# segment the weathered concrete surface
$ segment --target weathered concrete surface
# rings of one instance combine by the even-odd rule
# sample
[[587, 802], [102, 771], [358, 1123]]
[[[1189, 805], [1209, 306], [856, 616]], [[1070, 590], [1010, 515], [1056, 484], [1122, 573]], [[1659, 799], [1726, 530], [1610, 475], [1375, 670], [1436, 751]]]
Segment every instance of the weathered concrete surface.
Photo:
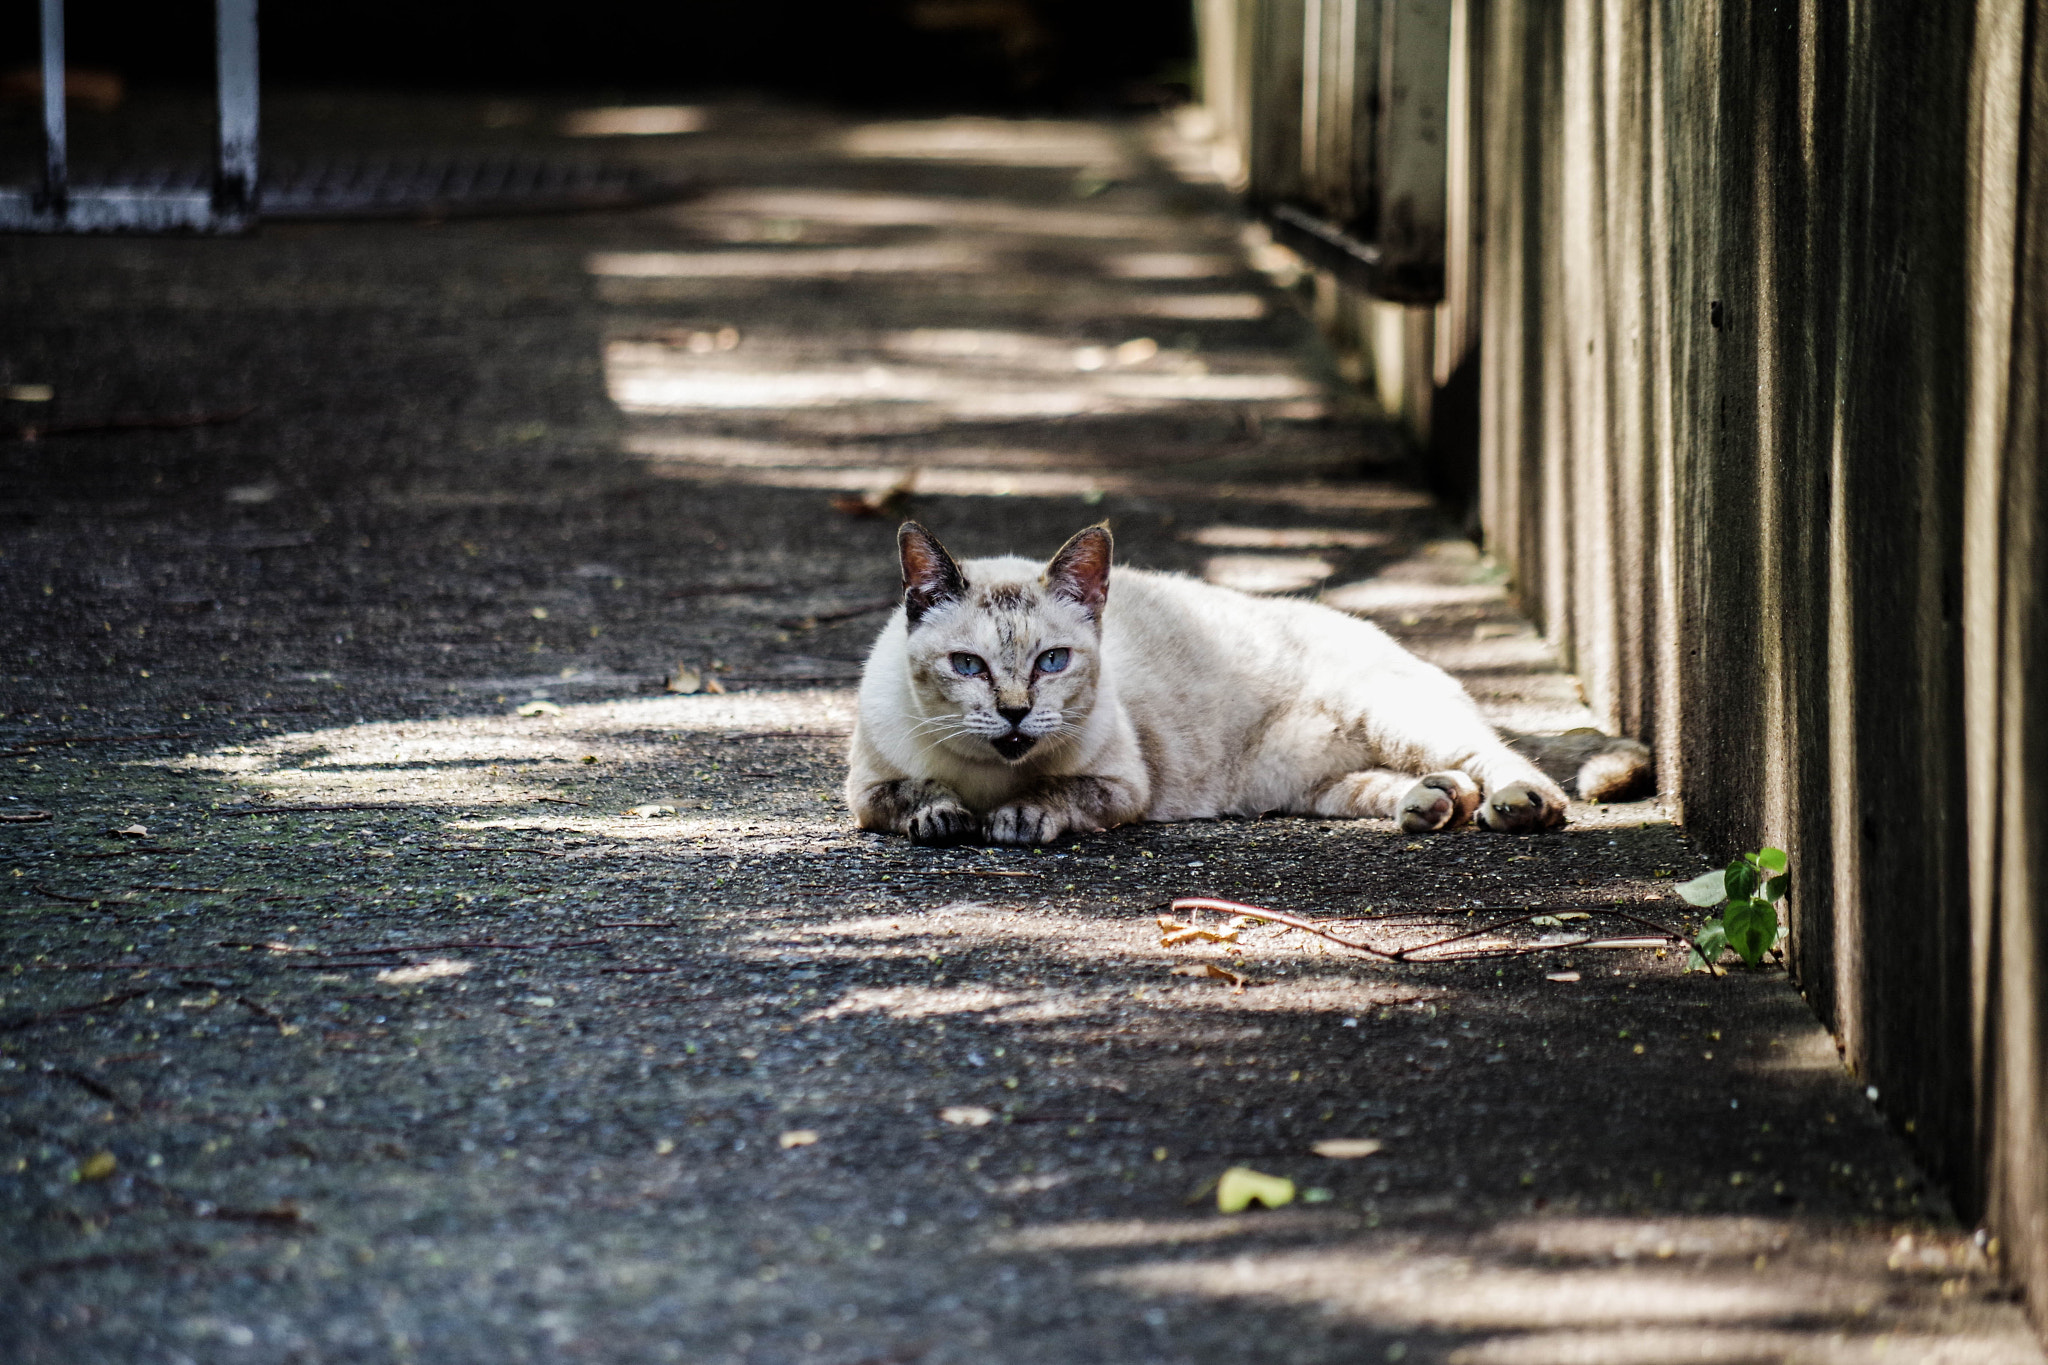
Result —
[[[921, 469], [913, 510], [959, 548], [1048, 551], [1081, 522], [1109, 516], [1128, 560], [1277, 589], [1323, 586], [1461, 672], [1502, 719], [1563, 726], [1583, 718], [1574, 684], [1506, 606], [1497, 574], [1441, 532], [1421, 497], [1364, 469], [1379, 439], [1332, 395], [1303, 319], [1239, 257], [1236, 222], [1215, 189], [1167, 177], [1137, 131], [1092, 125], [854, 125], [790, 111], [728, 109], [700, 140], [621, 152], [694, 168], [714, 182], [703, 199], [640, 213], [519, 222], [274, 229], [242, 242], [6, 241], [0, 378], [57, 389], [8, 420], [258, 407], [226, 426], [0, 444], [6, 812], [53, 818], [4, 824], [0, 1353], [23, 1361], [1302, 1361], [2041, 1360], [2020, 1318], [1780, 976], [1685, 977], [1652, 951], [1565, 951], [1463, 965], [1378, 966], [1263, 928], [1228, 946], [1162, 948], [1152, 909], [1175, 894], [1213, 893], [1339, 916], [1395, 943], [1486, 923], [1487, 907], [1631, 905], [1674, 918], [1664, 886], [1702, 865], [1654, 806], [1577, 809], [1570, 830], [1524, 840], [1293, 820], [1122, 829], [1050, 852], [925, 851], [852, 831], [833, 800], [856, 663], [892, 586], [891, 525], [831, 507]], [[277, 138], [493, 138], [482, 108], [278, 104]], [[1219, 1217], [1203, 1187], [1240, 1162], [1329, 1194], [1275, 1213]], [[1312, 1154], [1326, 1137], [1379, 1138], [1378, 1155], [1344, 1162]], [[678, 664], [723, 681], [724, 694], [660, 693]], [[1213, 962], [1256, 984], [1175, 974]]]

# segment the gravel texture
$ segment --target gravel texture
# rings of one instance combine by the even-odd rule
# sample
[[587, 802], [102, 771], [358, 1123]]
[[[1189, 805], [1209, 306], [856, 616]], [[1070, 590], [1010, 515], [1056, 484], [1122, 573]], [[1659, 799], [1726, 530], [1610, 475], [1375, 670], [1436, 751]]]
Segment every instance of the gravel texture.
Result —
[[[0, 383], [52, 385], [54, 400], [0, 402], [4, 429], [139, 414], [245, 415], [197, 427], [0, 439], [0, 1116], [0, 1356], [24, 1362], [124, 1361], [1297, 1362], [2041, 1361], [1988, 1248], [1958, 1225], [1779, 971], [1690, 976], [1663, 950], [1542, 946], [1632, 927], [1609, 912], [1689, 924], [1668, 887], [1708, 865], [1657, 803], [1575, 808], [1568, 829], [1525, 839], [1288, 819], [1124, 828], [1045, 850], [927, 850], [853, 830], [837, 797], [858, 662], [894, 589], [893, 516], [907, 507], [962, 553], [1048, 552], [1082, 523], [1107, 517], [1126, 560], [1279, 591], [1322, 591], [1459, 672], [1495, 717], [1529, 727], [1583, 724], [1574, 682], [1506, 603], [1498, 573], [1398, 478], [1396, 448], [1318, 351], [1286, 262], [1247, 237], [1195, 145], [1159, 124], [850, 121], [799, 109], [731, 105], [701, 133], [603, 146], [701, 191], [642, 211], [513, 220], [276, 226], [246, 240], [0, 240]], [[556, 104], [279, 97], [270, 134], [286, 150], [421, 142], [568, 154]], [[1187, 894], [1260, 902], [1397, 947], [1548, 911], [1595, 918], [1503, 927], [1465, 941], [1530, 951], [1456, 963], [1380, 963], [1272, 924], [1169, 948], [1155, 916]], [[1288, 1207], [1219, 1214], [1213, 1184], [1233, 1165], [1293, 1180]], [[1318, 1156], [1327, 1139], [1376, 1139], [1371, 1156]]]

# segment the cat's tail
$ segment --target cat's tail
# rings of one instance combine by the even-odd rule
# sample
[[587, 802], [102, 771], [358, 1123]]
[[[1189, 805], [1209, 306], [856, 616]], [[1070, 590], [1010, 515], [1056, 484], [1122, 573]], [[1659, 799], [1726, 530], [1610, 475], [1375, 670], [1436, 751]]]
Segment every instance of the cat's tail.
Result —
[[1502, 739], [1575, 798], [1597, 801], [1623, 801], [1645, 798], [1656, 793], [1654, 761], [1650, 749], [1638, 740], [1607, 735], [1588, 726], [1556, 734], [1533, 734], [1502, 730]]

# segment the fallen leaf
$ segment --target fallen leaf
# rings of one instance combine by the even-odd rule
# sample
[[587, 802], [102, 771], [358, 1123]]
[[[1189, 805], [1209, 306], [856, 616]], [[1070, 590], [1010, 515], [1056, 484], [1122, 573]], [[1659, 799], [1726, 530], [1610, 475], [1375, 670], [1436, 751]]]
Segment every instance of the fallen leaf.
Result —
[[700, 671], [678, 663], [674, 671], [664, 681], [665, 689], [671, 693], [684, 694], [694, 694], [703, 689], [704, 681]]
[[33, 809], [19, 812], [0, 812], [0, 823], [21, 824], [50, 822], [53, 818], [52, 813], [46, 810]]
[[1702, 875], [1675, 886], [1673, 890], [1683, 899], [1696, 906], [1713, 907], [1728, 898], [1725, 880], [1725, 870], [1716, 870]]
[[996, 1116], [993, 1110], [979, 1106], [949, 1106], [939, 1110], [939, 1117], [947, 1123], [964, 1126], [984, 1126], [992, 1122]]
[[524, 717], [563, 715], [563, 707], [548, 700], [534, 700], [520, 705], [515, 714]]
[[1579, 981], [1582, 977], [1578, 971], [1559, 971], [1546, 973], [1546, 980], [1554, 982], [1566, 983]]
[[117, 1159], [110, 1151], [102, 1150], [95, 1153], [83, 1161], [78, 1168], [78, 1176], [82, 1181], [95, 1181], [105, 1179], [113, 1175], [117, 1169]]
[[1161, 946], [1177, 946], [1190, 942], [1237, 943], [1239, 931], [1235, 927], [1222, 931], [1211, 930], [1183, 923], [1166, 915], [1159, 915], [1157, 921], [1162, 932]]
[[638, 818], [654, 818], [665, 815], [673, 816], [679, 813], [677, 807], [668, 804], [648, 803], [632, 807], [625, 813]]
[[1237, 993], [1241, 993], [1249, 983], [1249, 979], [1212, 963], [1196, 966], [1179, 967], [1172, 969], [1171, 975], [1207, 978], [1219, 980], [1233, 986]]
[[784, 1150], [815, 1144], [819, 1139], [819, 1135], [815, 1130], [800, 1129], [781, 1132], [778, 1143]]
[[904, 511], [920, 473], [918, 467], [911, 467], [893, 484], [886, 488], [861, 494], [844, 493], [835, 495], [830, 502], [834, 509], [846, 515], [858, 518], [870, 518], [897, 515]]
[[676, 1144], [672, 1138], [664, 1137], [655, 1142], [654, 1150], [657, 1155], [665, 1156], [674, 1152]]
[[138, 823], [122, 828], [106, 831], [111, 837], [147, 838], [149, 832], [144, 826]]
[[580, 761], [585, 764], [593, 765], [599, 762], [599, 756], [588, 754], [582, 756]]
[[1367, 1138], [1341, 1138], [1316, 1141], [1311, 1148], [1317, 1155], [1334, 1159], [1357, 1159], [1370, 1156], [1382, 1150], [1383, 1144], [1380, 1140]]
[[436, 958], [423, 963], [402, 967], [386, 969], [376, 974], [376, 981], [393, 984], [410, 984], [440, 978], [465, 974], [473, 968], [469, 961], [443, 958]]
[[1591, 918], [1590, 912], [1559, 912], [1555, 918], [1561, 921], [1587, 920]]
[[721, 682], [715, 676], [705, 678], [704, 691], [709, 694], [724, 694], [727, 690]]
[[1290, 1179], [1267, 1175], [1242, 1166], [1227, 1169], [1220, 1178], [1216, 1190], [1218, 1209], [1225, 1213], [1239, 1213], [1255, 1202], [1269, 1209], [1278, 1208], [1292, 1202], [1295, 1197], [1295, 1185]]

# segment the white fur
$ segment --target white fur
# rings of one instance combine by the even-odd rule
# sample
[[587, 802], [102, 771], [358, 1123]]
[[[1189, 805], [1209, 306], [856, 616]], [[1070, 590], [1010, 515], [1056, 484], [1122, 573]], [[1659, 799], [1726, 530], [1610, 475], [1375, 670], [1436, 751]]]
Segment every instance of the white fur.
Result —
[[[1111, 576], [1099, 628], [1074, 604], [1048, 591], [1043, 565], [1011, 557], [962, 562], [970, 597], [929, 613], [912, 629], [899, 609], [870, 652], [862, 680], [846, 797], [865, 827], [915, 832], [872, 799], [877, 783], [923, 778], [952, 794], [1000, 842], [1044, 842], [1069, 829], [1136, 819], [1170, 821], [1277, 812], [1339, 816], [1395, 815], [1411, 830], [1445, 827], [1478, 813], [1490, 827], [1520, 829], [1560, 822], [1564, 792], [1500, 740], [1453, 677], [1407, 652], [1376, 625], [1315, 603], [1252, 596], [1174, 575], [1118, 567]], [[1055, 645], [1076, 651], [1066, 676], [1037, 680], [1021, 733], [1044, 735], [1020, 761], [1007, 763], [991, 749], [983, 730], [1009, 727], [955, 679], [945, 660], [961, 649], [993, 654], [992, 617], [974, 606], [972, 593], [1011, 584], [1034, 594], [1030, 638], [1011, 642], [1020, 659]], [[1106, 779], [1120, 795], [1094, 816], [1051, 810], [1052, 833], [1038, 816], [1057, 806], [1060, 778]], [[1006, 680], [1018, 705], [1023, 682]]]

